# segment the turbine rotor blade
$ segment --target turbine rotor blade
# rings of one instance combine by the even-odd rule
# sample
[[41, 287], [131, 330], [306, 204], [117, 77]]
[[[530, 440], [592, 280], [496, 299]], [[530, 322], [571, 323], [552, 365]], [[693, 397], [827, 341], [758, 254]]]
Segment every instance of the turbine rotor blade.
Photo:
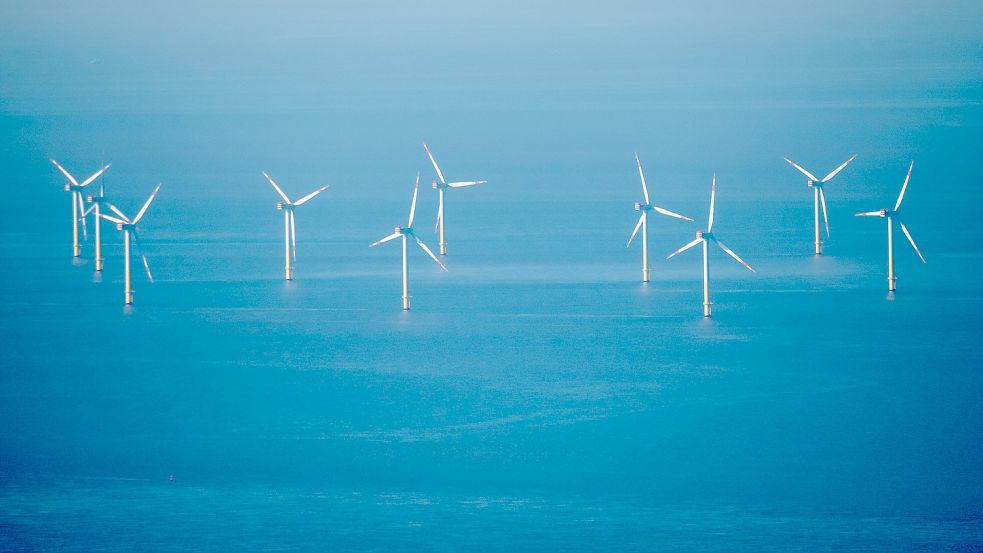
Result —
[[643, 190], [643, 194], [645, 199], [645, 203], [649, 205], [650, 200], [646, 182], [638, 154], [636, 151], [635, 153], [636, 160], [641, 182]]
[[116, 206], [111, 203], [107, 202], [106, 204], [109, 208], [109, 209], [115, 213], [122, 219], [124, 223], [130, 223], [129, 218], [120, 210]]
[[128, 223], [124, 220], [108, 215], [104, 213], [100, 213], [101, 217], [114, 223], [121, 224], [126, 224]]
[[417, 172], [416, 180], [413, 197], [410, 210], [407, 227], [411, 229], [414, 220], [418, 194], [419, 176], [419, 172]]
[[134, 243], [136, 247], [138, 255], [141, 257], [149, 282], [152, 283], [154, 282], [152, 274], [146, 257], [142, 249], [141, 242], [138, 235], [137, 231], [133, 228], [132, 233], [134, 239]]
[[757, 272], [743, 260], [734, 252], [716, 239], [712, 240], [725, 252], [737, 261], [746, 268], [752, 272]]
[[668, 256], [667, 256], [666, 260], [670, 259], [678, 254], [683, 252], [701, 243], [705, 239], [701, 238], [695, 238], [692, 242], [688, 243]]
[[685, 216], [665, 209], [657, 206], [652, 206], [653, 210], [664, 215], [689, 221], [693, 221], [693, 219]]
[[712, 232], [713, 222], [714, 222], [715, 204], [715, 192], [716, 190], [715, 175], [714, 173], [712, 184], [711, 197], [710, 206], [707, 232]]
[[53, 159], [49, 158], [51, 162], [55, 165], [64, 176], [68, 178], [73, 185], [78, 186], [78, 181], [65, 169], [56, 161]]
[[402, 236], [402, 234], [398, 232], [393, 233], [369, 245], [369, 247], [373, 247], [380, 244], [387, 242]]
[[447, 269], [425, 243], [422, 242], [419, 238], [414, 235], [413, 237], [418, 245], [446, 272], [448, 272]]
[[643, 211], [636, 224], [632, 233], [631, 234], [626, 246], [626, 247], [630, 247], [631, 244], [638, 231], [642, 225], [646, 218], [646, 213]]
[[263, 170], [262, 175], [267, 179], [284, 201], [286, 203], [291, 203], [289, 199], [286, 195], [273, 179]]
[[902, 188], [894, 208], [894, 211], [897, 211], [900, 207], [908, 185], [913, 167], [915, 161], [912, 161], [907, 174]]
[[473, 181], [463, 181], [447, 183], [448, 187], [456, 188], [472, 186], [480, 184], [483, 184], [487, 182], [486, 180], [477, 180]]
[[87, 242], [87, 220], [86, 213], [84, 210], [84, 199], [82, 196], [81, 192], [77, 192], [78, 200], [78, 209], [80, 214], [79, 218], [82, 226], [83, 234], [83, 239]]
[[850, 163], [858, 156], [854, 155], [849, 159], [831, 172], [819, 182], [824, 183], [830, 180]]
[[313, 198], [328, 188], [331, 185], [326, 185], [322, 187], [294, 202], [294, 206], [299, 206]]
[[434, 157], [428, 147], [425, 141], [423, 144], [430, 160], [431, 160], [433, 166], [439, 178], [441, 183], [446, 183], [443, 175]]
[[803, 168], [788, 158], [784, 158], [785, 160], [802, 173], [809, 179], [814, 182], [819, 182], [819, 179]]
[[917, 246], [914, 241], [910, 233], [905, 225], [899, 219], [899, 224], [903, 232], [917, 254], [923, 263], [927, 263], [925, 259]]
[[133, 220], [133, 224], [136, 224], [144, 215], [152, 202], [155, 198], [161, 187], [159, 182], [150, 196], [137, 214]]
[[821, 186], [818, 189], [819, 196], [820, 198], [827, 236], [828, 239], [830, 235], [829, 227], [827, 209], [826, 202], [824, 192]]
[[80, 187], [84, 187], [90, 184], [108, 169], [112, 164], [107, 164], [95, 173], [89, 177], [79, 184]]

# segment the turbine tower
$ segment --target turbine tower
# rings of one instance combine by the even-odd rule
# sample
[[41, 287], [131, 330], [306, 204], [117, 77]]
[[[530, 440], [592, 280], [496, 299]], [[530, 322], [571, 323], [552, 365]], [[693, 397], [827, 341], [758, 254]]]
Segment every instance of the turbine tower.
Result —
[[735, 253], [716, 238], [712, 231], [714, 221], [715, 199], [716, 184], [714, 174], [712, 184], [708, 223], [706, 231], [697, 231], [695, 239], [669, 255], [667, 260], [701, 243], [703, 252], [703, 305], [704, 317], [711, 317], [711, 305], [709, 293], [709, 270], [708, 243], [712, 242], [719, 246], [722, 250], [750, 271], [756, 272]]
[[402, 237], [402, 290], [403, 310], [410, 310], [410, 298], [408, 290], [408, 270], [407, 241], [408, 237], [412, 237], [423, 251], [426, 252], [446, 273], [447, 269], [430, 249], [416, 236], [412, 227], [414, 219], [418, 193], [419, 179], [419, 172], [416, 178], [412, 202], [406, 227], [395, 226], [393, 233], [371, 244], [369, 248]]
[[130, 252], [131, 236], [141, 258], [150, 283], [154, 282], [146, 257], [142, 251], [136, 225], [141, 220], [160, 189], [162, 184], [158, 184], [150, 196], [133, 219], [129, 219], [123, 212], [111, 203], [105, 202], [107, 207], [114, 213], [116, 217], [100, 212], [100, 217], [115, 223], [117, 230], [122, 231], [124, 235], [124, 295], [125, 305], [133, 304], [133, 295], [131, 285]]
[[87, 235], [83, 196], [82, 193], [83, 188], [89, 185], [105, 172], [112, 164], [107, 164], [99, 170], [81, 182], [81, 183], [54, 159], [49, 159], [55, 166], [69, 181], [65, 184], [64, 189], [72, 194], [73, 257], [80, 258], [79, 227], [80, 220], [82, 225], [83, 234]]
[[83, 213], [83, 218], [90, 213], [94, 213], [95, 237], [95, 249], [94, 253], [95, 271], [101, 272], [103, 268], [103, 260], [101, 250], [101, 204], [107, 203], [107, 199], [104, 192], [104, 186], [100, 184], [99, 196], [91, 195], [87, 196], [87, 201], [93, 205]]
[[689, 221], [693, 221], [693, 219], [677, 213], [650, 204], [649, 194], [647, 188], [646, 182], [637, 151], [635, 155], [641, 182], [644, 199], [644, 203], [635, 202], [635, 211], [642, 211], [640, 216], [629, 239], [626, 247], [630, 247], [632, 241], [641, 227], [642, 231], [642, 282], [646, 283], [649, 282], [648, 245], [647, 228], [647, 216], [648, 212], [653, 211], [668, 216]]
[[825, 196], [823, 189], [823, 185], [829, 181], [856, 158], [856, 154], [839, 166], [822, 179], [818, 179], [811, 173], [788, 158], [783, 158], [789, 163], [807, 177], [807, 186], [814, 188], [814, 221], [815, 255], [821, 255], [822, 251], [822, 245], [820, 236], [819, 215], [819, 209], [821, 204], [823, 219], [825, 223], [826, 234], [828, 239], [830, 234]]
[[294, 268], [293, 264], [296, 260], [296, 240], [295, 217], [294, 212], [296, 207], [302, 205], [328, 188], [328, 184], [301, 198], [295, 202], [291, 202], [287, 196], [277, 184], [266, 172], [262, 172], [263, 176], [268, 180], [283, 201], [276, 204], [276, 209], [284, 211], [285, 247], [285, 280], [292, 280]]
[[925, 259], [915, 243], [909, 231], [898, 215], [899, 210], [910, 179], [911, 173], [913, 169], [914, 162], [912, 161], [900, 192], [893, 209], [881, 209], [877, 211], [857, 213], [856, 216], [882, 217], [887, 219], [888, 283], [888, 291], [893, 293], [896, 289], [896, 277], [894, 271], [893, 248], [893, 222], [896, 218], [901, 229], [922, 262], [926, 263]]
[[444, 211], [445, 191], [449, 188], [455, 188], [466, 187], [485, 183], [485, 180], [481, 180], [450, 182], [446, 182], [442, 172], [425, 142], [423, 144], [429, 158], [437, 174], [439, 181], [433, 181], [432, 187], [439, 192], [438, 213], [436, 223], [437, 230], [439, 231], [439, 251], [441, 255], [447, 255], [444, 224]]

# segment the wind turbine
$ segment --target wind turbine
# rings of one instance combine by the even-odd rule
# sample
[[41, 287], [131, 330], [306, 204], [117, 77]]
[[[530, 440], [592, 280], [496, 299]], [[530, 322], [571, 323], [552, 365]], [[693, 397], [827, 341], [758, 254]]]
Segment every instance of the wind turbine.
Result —
[[158, 184], [150, 196], [133, 219], [128, 218], [123, 212], [111, 203], [105, 202], [107, 207], [116, 215], [115, 217], [104, 213], [100, 213], [101, 217], [112, 222], [116, 223], [116, 228], [124, 233], [124, 297], [126, 306], [133, 303], [133, 295], [131, 285], [130, 250], [131, 236], [136, 245], [139, 254], [143, 262], [150, 283], [154, 282], [146, 257], [142, 251], [136, 225], [143, 217], [162, 185]]
[[642, 231], [642, 282], [649, 282], [649, 276], [647, 226], [647, 216], [648, 212], [653, 211], [668, 216], [689, 221], [693, 221], [693, 219], [677, 213], [650, 204], [649, 194], [647, 188], [646, 182], [637, 151], [635, 155], [642, 186], [644, 198], [644, 204], [637, 202], [635, 204], [635, 211], [642, 211], [640, 216], [629, 239], [626, 247], [630, 247], [632, 241], [641, 227]]
[[431, 186], [439, 192], [438, 213], [435, 227], [439, 230], [439, 250], [441, 255], [447, 255], [444, 225], [444, 201], [445, 191], [449, 188], [455, 188], [466, 187], [485, 183], [485, 180], [446, 182], [442, 172], [425, 142], [423, 144], [429, 158], [433, 165], [440, 182], [434, 181]]
[[710, 204], [708, 223], [706, 231], [700, 231], [696, 232], [696, 238], [691, 242], [685, 245], [668, 256], [667, 260], [678, 254], [691, 248], [702, 242], [703, 256], [703, 291], [704, 299], [703, 304], [705, 317], [711, 317], [711, 304], [709, 294], [709, 272], [708, 243], [712, 242], [719, 246], [722, 250], [750, 271], [756, 272], [735, 253], [716, 238], [712, 233], [712, 229], [714, 221], [715, 199], [716, 184], [714, 174], [712, 184]]
[[82, 194], [82, 189], [90, 184], [94, 181], [112, 165], [109, 163], [96, 172], [81, 182], [81, 183], [54, 159], [49, 159], [57, 168], [69, 181], [65, 184], [64, 189], [72, 194], [73, 244], [73, 257], [80, 258], [79, 230], [79, 221], [81, 220], [83, 230], [83, 234], [87, 235], [84, 208], [84, 202]]
[[826, 202], [823, 185], [829, 181], [856, 158], [856, 154], [839, 166], [822, 179], [818, 179], [811, 173], [788, 158], [783, 158], [789, 163], [807, 177], [807, 185], [814, 188], [814, 221], [815, 255], [821, 255], [822, 246], [820, 236], [819, 215], [820, 203], [825, 224], [827, 239], [830, 236]]
[[103, 259], [101, 253], [101, 204], [107, 203], [107, 199], [104, 192], [104, 186], [100, 184], [99, 196], [91, 195], [87, 196], [87, 201], [93, 205], [83, 213], [83, 218], [89, 214], [94, 212], [95, 235], [95, 250], [94, 254], [95, 264], [95, 270], [98, 272], [103, 270]]
[[274, 188], [283, 201], [276, 204], [276, 209], [284, 211], [285, 237], [285, 280], [293, 280], [293, 264], [296, 260], [296, 240], [295, 217], [294, 212], [296, 207], [302, 205], [328, 188], [328, 185], [323, 186], [307, 195], [301, 198], [295, 202], [291, 202], [287, 196], [277, 184], [266, 172], [261, 172]]
[[898, 214], [913, 168], [914, 162], [912, 161], [902, 187], [899, 195], [893, 209], [881, 209], [877, 211], [857, 213], [856, 216], [882, 217], [887, 219], [888, 259], [888, 276], [889, 292], [894, 292], [896, 289], [896, 278], [894, 272], [893, 247], [893, 219], [897, 220], [902, 231], [923, 263], [927, 263], [914, 241], [910, 233], [904, 223], [900, 219]]
[[408, 270], [407, 241], [408, 237], [412, 237], [423, 251], [426, 252], [446, 273], [447, 269], [430, 249], [416, 236], [412, 227], [414, 219], [418, 193], [419, 179], [419, 172], [416, 179], [412, 201], [407, 225], [404, 227], [396, 226], [393, 233], [371, 244], [369, 247], [372, 247], [402, 237], [402, 290], [403, 310], [410, 310], [410, 297], [408, 291]]

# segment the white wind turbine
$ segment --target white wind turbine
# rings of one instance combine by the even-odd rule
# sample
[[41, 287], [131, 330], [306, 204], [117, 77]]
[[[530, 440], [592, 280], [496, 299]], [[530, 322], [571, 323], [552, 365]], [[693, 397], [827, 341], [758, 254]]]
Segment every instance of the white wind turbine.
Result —
[[416, 181], [407, 226], [405, 227], [396, 226], [393, 233], [371, 244], [369, 247], [373, 247], [380, 244], [402, 237], [402, 290], [403, 310], [410, 310], [410, 297], [408, 291], [408, 270], [407, 241], [408, 237], [412, 237], [423, 251], [427, 253], [445, 272], [447, 269], [430, 249], [416, 236], [412, 227], [414, 219], [418, 193], [419, 179], [419, 172], [416, 177]]
[[261, 172], [274, 188], [283, 201], [276, 204], [276, 209], [284, 211], [285, 237], [285, 280], [293, 280], [293, 264], [296, 260], [296, 247], [295, 208], [305, 203], [322, 192], [330, 186], [327, 185], [323, 186], [309, 194], [301, 198], [295, 202], [291, 202], [287, 196], [277, 184], [266, 172]]
[[439, 191], [438, 212], [436, 226], [439, 232], [439, 250], [441, 255], [447, 255], [444, 225], [444, 203], [445, 191], [449, 188], [455, 188], [466, 187], [486, 183], [487, 181], [481, 180], [450, 182], [446, 182], [442, 172], [425, 142], [423, 144], [430, 160], [437, 174], [439, 181], [433, 181], [432, 187]]
[[678, 254], [691, 248], [702, 242], [703, 256], [703, 293], [704, 299], [703, 304], [705, 317], [710, 317], [711, 313], [711, 305], [709, 293], [709, 270], [708, 243], [712, 242], [719, 246], [723, 251], [733, 258], [750, 271], [756, 272], [735, 253], [716, 238], [712, 233], [712, 229], [714, 221], [715, 199], [716, 184], [714, 175], [713, 177], [707, 231], [696, 231], [696, 238], [691, 242], [685, 245], [668, 256], [667, 260]]
[[112, 165], [109, 163], [96, 172], [81, 182], [80, 182], [55, 160], [49, 159], [55, 166], [69, 181], [65, 185], [64, 189], [72, 194], [73, 244], [73, 257], [79, 258], [80, 254], [79, 233], [79, 224], [80, 220], [82, 224], [83, 234], [87, 235], [84, 205], [82, 190], [94, 181]]
[[914, 162], [912, 161], [902, 187], [899, 195], [893, 209], [881, 209], [877, 211], [858, 213], [855, 216], [864, 216], [881, 217], [887, 219], [888, 257], [888, 276], [889, 292], [894, 292], [896, 289], [896, 278], [894, 272], [893, 247], [893, 220], [897, 220], [902, 231], [923, 263], [926, 263], [925, 259], [915, 243], [908, 229], [899, 217], [898, 213], [913, 169]]
[[100, 183], [100, 188], [99, 195], [91, 195], [87, 196], [87, 201], [93, 205], [83, 213], [83, 218], [89, 214], [94, 212], [95, 238], [94, 252], [95, 268], [97, 272], [102, 271], [104, 258], [102, 258], [101, 249], [101, 205], [108, 202], [104, 192], [104, 186]]
[[821, 255], [822, 244], [821, 244], [819, 220], [819, 210], [821, 204], [823, 217], [825, 224], [827, 239], [830, 235], [825, 196], [823, 189], [823, 185], [829, 181], [856, 158], [856, 154], [839, 166], [822, 179], [818, 179], [811, 173], [788, 158], [783, 158], [789, 163], [807, 177], [807, 185], [814, 188], [814, 228], [815, 250], [815, 255]]
[[150, 283], [154, 282], [146, 257], [142, 251], [136, 225], [141, 220], [160, 189], [162, 184], [158, 184], [150, 196], [133, 219], [129, 219], [123, 212], [111, 203], [105, 202], [107, 207], [117, 216], [100, 213], [101, 217], [112, 222], [116, 223], [116, 228], [124, 233], [124, 297], [126, 306], [133, 303], [133, 295], [131, 285], [130, 252], [131, 237], [136, 246], [146, 271]]
[[647, 233], [647, 215], [649, 211], [654, 211], [664, 215], [693, 222], [693, 219], [677, 213], [650, 204], [650, 200], [644, 175], [637, 151], [635, 155], [641, 182], [644, 198], [644, 203], [635, 202], [635, 211], [642, 211], [640, 216], [629, 239], [626, 247], [630, 247], [633, 240], [641, 227], [642, 231], [642, 282], [649, 282], [648, 244]]

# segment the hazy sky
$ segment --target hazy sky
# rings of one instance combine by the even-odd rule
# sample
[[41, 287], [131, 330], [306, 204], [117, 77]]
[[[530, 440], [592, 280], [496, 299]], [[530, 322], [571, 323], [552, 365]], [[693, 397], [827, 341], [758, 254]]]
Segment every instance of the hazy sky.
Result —
[[977, 98], [983, 51], [983, 6], [978, 2], [748, 2], [738, 9], [729, 2], [690, 2], [684, 7], [647, 2], [516, 2], [511, 4], [440, 1], [409, 2], [168, 2], [157, 6], [112, 2], [7, 2], [0, 20], [0, 111], [15, 114], [110, 112], [278, 111], [599, 108], [686, 104], [721, 105], [884, 102], [958, 102], [945, 93], [972, 83]]
[[[690, 2], [684, 7], [646, 2], [517, 2], [511, 5], [445, 1], [401, 2], [174, 2], [153, 6], [141, 2], [7, 2], [0, 9], [0, 161], [31, 182], [52, 182], [50, 194], [58, 195], [58, 180], [46, 158], [56, 157], [83, 173], [103, 160], [115, 162], [107, 178], [125, 196], [134, 182], [133, 202], [158, 180], [185, 196], [269, 195], [258, 171], [267, 170], [301, 189], [332, 182], [333, 197], [389, 198], [403, 192], [417, 170], [432, 179], [420, 142], [428, 139], [447, 172], [461, 178], [487, 178], [495, 184], [480, 192], [483, 199], [509, 200], [525, 195], [551, 201], [572, 195], [634, 195], [633, 151], [639, 150], [664, 194], [692, 198], [717, 170], [734, 194], [782, 196], [797, 176], [780, 158], [789, 155], [820, 172], [858, 153], [858, 162], [842, 177], [844, 194], [886, 195], [912, 158], [935, 179], [964, 185], [983, 122], [983, 2], [749, 2], [737, 9], [729, 2]], [[31, 186], [12, 194], [37, 194]]]

